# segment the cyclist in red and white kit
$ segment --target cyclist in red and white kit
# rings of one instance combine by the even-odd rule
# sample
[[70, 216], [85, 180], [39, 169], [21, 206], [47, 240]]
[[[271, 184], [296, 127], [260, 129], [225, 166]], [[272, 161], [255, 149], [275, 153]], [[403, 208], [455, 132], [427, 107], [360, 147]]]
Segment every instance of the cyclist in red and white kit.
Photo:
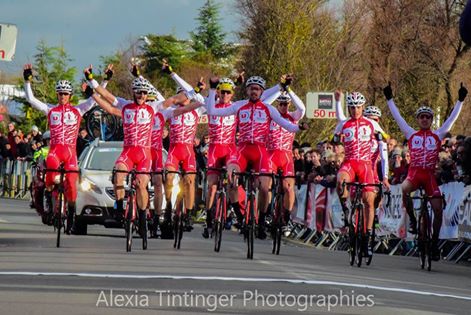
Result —
[[[388, 106], [394, 118], [408, 141], [408, 145], [411, 157], [411, 160], [407, 177], [401, 185], [403, 198], [403, 202], [410, 219], [410, 224], [409, 231], [415, 235], [417, 232], [417, 223], [410, 198], [410, 193], [415, 190], [423, 188], [429, 197], [440, 197], [441, 193], [434, 174], [438, 159], [441, 145], [441, 141], [451, 129], [458, 117], [468, 92], [462, 84], [458, 92], [458, 100], [453, 110], [448, 118], [438, 130], [431, 130], [434, 113], [430, 107], [426, 106], [421, 106], [416, 112], [416, 117], [420, 130], [416, 131], [404, 120], [394, 102], [392, 89], [390, 83], [383, 91], [387, 101]], [[440, 251], [438, 247], [439, 235], [442, 223], [443, 207], [441, 198], [433, 198], [430, 201], [434, 214], [432, 240], [432, 259], [436, 261], [440, 259]]]
[[[278, 169], [282, 169], [284, 176], [294, 176], [294, 163], [292, 149], [295, 133], [290, 132], [283, 128], [274, 121], [271, 121], [267, 147], [269, 156], [272, 166], [272, 172], [277, 173]], [[298, 123], [304, 116], [306, 109], [304, 104], [300, 98], [288, 87], [286, 91], [277, 98], [278, 104], [278, 110], [282, 117], [294, 124]], [[284, 210], [282, 223], [284, 231], [290, 219], [290, 216], [294, 206], [295, 198], [295, 193], [294, 188], [295, 182], [295, 178], [286, 178], [282, 180], [284, 192], [285, 192], [283, 206]], [[295, 105], [296, 110], [292, 112], [287, 111], [291, 102]], [[285, 79], [291, 82], [293, 77], [289, 76]]]
[[[190, 174], [196, 172], [196, 160], [194, 148], [194, 140], [200, 118], [206, 111], [206, 107], [199, 107], [185, 113], [174, 117], [170, 121], [170, 130], [169, 134], [170, 140], [170, 146], [165, 168], [169, 171], [178, 171], [180, 163], [184, 172], [191, 173], [183, 175], [184, 187], [183, 196], [186, 209], [186, 215], [183, 219], [188, 229], [189, 227], [189, 214], [194, 207], [195, 193], [195, 182], [196, 174]], [[204, 98], [198, 93], [205, 88], [201, 79], [195, 89], [174, 72], [169, 64], [164, 60], [163, 62], [162, 71], [170, 75], [173, 80], [178, 84], [177, 95], [186, 96], [187, 100], [175, 105], [178, 107], [186, 106], [190, 99], [204, 104]], [[162, 238], [173, 238], [173, 230], [171, 222], [171, 217], [172, 205], [171, 201], [173, 184], [175, 174], [171, 173], [166, 175], [166, 180], [164, 186], [165, 196], [167, 203], [164, 216], [164, 221], [161, 226]]]
[[[209, 115], [209, 120], [208, 124], [209, 132], [208, 168], [219, 168], [227, 166], [230, 156], [236, 152], [235, 136], [237, 128], [237, 121], [235, 115], [220, 117], [222, 116]], [[212, 208], [217, 188], [219, 172], [212, 170], [208, 170], [207, 175], [208, 189], [206, 199], [206, 225], [202, 234], [204, 238], [209, 238], [209, 231], [212, 227], [213, 215], [213, 210]], [[230, 106], [236, 85], [230, 78], [221, 78], [216, 86], [217, 98], [216, 108], [225, 108]], [[262, 92], [261, 101], [281, 88], [278, 84], [273, 87]], [[238, 76], [238, 81], [243, 81], [243, 72]]]
[[[246, 169], [249, 164], [256, 172], [265, 173], [271, 172], [271, 167], [268, 152], [267, 154], [266, 145], [272, 120], [291, 132], [298, 132], [300, 127], [283, 118], [279, 112], [269, 104], [275, 100], [280, 94], [280, 89], [262, 102], [260, 98], [265, 87], [265, 80], [257, 76], [252, 76], [246, 82], [246, 90], [250, 100], [241, 100], [233, 103], [230, 107], [222, 108], [216, 108], [215, 105], [217, 78], [211, 78], [211, 89], [209, 93], [207, 106], [209, 115], [222, 116], [236, 115], [239, 134], [236, 152], [230, 158], [228, 165], [228, 171], [230, 175], [234, 171], [239, 172]], [[264, 228], [266, 211], [269, 203], [269, 189], [271, 177], [260, 176], [258, 179], [259, 185], [258, 208], [260, 213], [259, 220], [259, 238], [263, 239], [266, 238], [266, 233]], [[231, 185], [230, 196], [233, 208], [238, 218], [238, 222], [243, 222], [243, 217], [240, 211], [238, 199], [238, 189], [237, 185]]]
[[[363, 116], [363, 108], [366, 101], [365, 97], [359, 92], [347, 93], [346, 101], [351, 118], [341, 120], [345, 117], [338, 117], [339, 122], [336, 127], [334, 134], [343, 142], [345, 149], [345, 157], [337, 175], [337, 190], [344, 214], [344, 220], [346, 227], [348, 224], [348, 209], [346, 206], [346, 201], [348, 197], [348, 190], [343, 188], [343, 183], [357, 181], [361, 183], [373, 184], [375, 181], [372, 163], [372, 147], [374, 139], [381, 141], [385, 133], [378, 123]], [[374, 211], [375, 187], [365, 187], [363, 190], [363, 201], [365, 205], [365, 216], [367, 223], [368, 255], [372, 255], [372, 240], [370, 239], [374, 218]], [[343, 94], [339, 91], [335, 91], [336, 106], [340, 108], [340, 101]], [[383, 173], [385, 173], [385, 166], [383, 163]]]
[[[47, 117], [51, 136], [49, 153], [46, 159], [47, 168], [54, 169], [58, 169], [61, 163], [64, 163], [65, 170], [78, 170], [76, 147], [81, 118], [86, 112], [94, 106], [94, 100], [90, 98], [76, 106], [70, 105], [70, 100], [73, 93], [73, 89], [71, 83], [66, 80], [62, 80], [58, 81], [55, 88], [58, 99], [58, 105], [47, 104], [40, 101], [34, 97], [31, 86], [32, 77], [33, 77], [31, 64], [24, 65], [25, 92], [27, 101], [35, 108], [44, 113]], [[75, 204], [77, 196], [77, 187], [78, 173], [68, 173], [65, 178], [66, 192], [66, 197], [68, 205], [66, 233], [70, 234], [72, 230], [76, 208]], [[58, 172], [47, 172], [45, 180], [47, 192], [46, 197], [50, 205], [50, 192], [57, 181], [58, 177]]]

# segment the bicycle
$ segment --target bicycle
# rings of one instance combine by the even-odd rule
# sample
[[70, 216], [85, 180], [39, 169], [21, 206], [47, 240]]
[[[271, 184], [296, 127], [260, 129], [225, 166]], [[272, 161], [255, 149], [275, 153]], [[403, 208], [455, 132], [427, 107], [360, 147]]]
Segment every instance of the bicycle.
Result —
[[433, 196], [431, 197], [424, 194], [422, 189], [420, 189], [420, 195], [418, 196], [412, 197], [412, 199], [420, 200], [420, 212], [419, 216], [417, 233], [416, 238], [416, 246], [418, 250], [419, 254], [419, 260], [421, 269], [424, 269], [426, 265], [428, 271], [431, 271], [432, 255], [432, 217], [428, 205], [429, 201], [433, 199], [442, 199], [444, 203], [443, 210], [446, 206], [446, 201], [443, 194], [440, 196]]
[[63, 228], [65, 233], [65, 223], [67, 219], [68, 226], [71, 226], [73, 222], [73, 217], [76, 213], [69, 213], [67, 210], [67, 202], [65, 193], [66, 191], [66, 187], [64, 183], [66, 173], [80, 173], [80, 170], [65, 170], [64, 164], [65, 163], [61, 162], [58, 169], [44, 169], [44, 175], [48, 172], [59, 172], [59, 182], [55, 184], [52, 193], [52, 207], [54, 231], [57, 232], [56, 247], [59, 248], [60, 246], [60, 239], [61, 231]]
[[[347, 187], [355, 187], [355, 192], [351, 208], [354, 210], [350, 211], [349, 220], [349, 226], [348, 230], [349, 234], [349, 262], [352, 267], [356, 260], [357, 267], [361, 267], [363, 257], [367, 258], [366, 265], [370, 265], [372, 260], [372, 256], [368, 255], [367, 246], [369, 241], [366, 237], [367, 227], [366, 219], [364, 215], [364, 206], [362, 198], [362, 190], [366, 187], [379, 187], [379, 194], [382, 194], [382, 184], [369, 184], [354, 182], [349, 183], [343, 181], [342, 186], [343, 190]], [[375, 224], [373, 224], [372, 231], [372, 236], [374, 239], [375, 233]]]
[[[174, 171], [164, 170], [164, 178], [168, 174], [177, 174], [180, 176], [179, 185], [179, 189], [175, 203], [174, 210], [173, 222], [174, 238], [174, 248], [180, 249], [181, 245], [181, 241], [183, 236], [184, 226], [184, 221], [187, 217], [189, 215], [186, 210], [186, 207], [184, 207], [184, 197], [183, 199], [184, 186], [183, 179], [185, 175], [197, 174], [197, 172], [187, 172], [182, 169], [182, 162], [179, 165], [179, 171]], [[166, 181], [166, 178], [163, 180]]]
[[148, 224], [143, 224], [145, 231], [139, 231], [139, 216], [137, 214], [137, 207], [136, 194], [137, 190], [136, 185], [136, 175], [142, 174], [149, 175], [149, 172], [140, 172], [133, 168], [131, 171], [117, 170], [113, 168], [112, 175], [112, 182], [115, 182], [114, 177], [116, 173], [126, 173], [126, 183], [129, 188], [126, 192], [126, 203], [124, 207], [125, 211], [123, 216], [125, 232], [126, 242], [126, 252], [130, 252], [132, 248], [133, 232], [140, 232], [142, 239], [142, 246], [143, 250], [147, 250], [147, 230], [146, 225]]
[[[222, 231], [224, 230], [227, 219], [227, 211], [228, 207], [227, 190], [228, 176], [227, 169], [224, 167], [220, 168], [208, 168], [208, 170], [212, 170], [220, 172], [220, 174], [218, 177], [218, 182], [216, 194], [215, 203], [214, 230], [215, 240], [214, 251], [219, 252], [221, 247]], [[206, 210], [211, 212], [211, 209]]]

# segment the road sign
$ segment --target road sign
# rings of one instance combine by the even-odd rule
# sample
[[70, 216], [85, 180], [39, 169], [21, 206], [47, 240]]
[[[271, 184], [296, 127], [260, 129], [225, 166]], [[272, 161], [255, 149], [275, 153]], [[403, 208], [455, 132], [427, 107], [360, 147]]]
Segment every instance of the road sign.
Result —
[[3, 23], [0, 23], [0, 61], [12, 61], [14, 57], [16, 46], [17, 33], [17, 29], [16, 25]]
[[[325, 119], [336, 119], [335, 104], [334, 92], [309, 92], [306, 96], [306, 118]], [[343, 105], [343, 101], [342, 99], [342, 107]]]

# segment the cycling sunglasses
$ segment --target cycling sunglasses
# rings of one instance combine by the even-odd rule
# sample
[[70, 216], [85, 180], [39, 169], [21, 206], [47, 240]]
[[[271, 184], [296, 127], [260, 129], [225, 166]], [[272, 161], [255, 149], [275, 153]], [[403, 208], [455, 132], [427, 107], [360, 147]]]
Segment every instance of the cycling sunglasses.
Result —
[[232, 91], [225, 90], [221, 90], [220, 93], [223, 94], [232, 94]]

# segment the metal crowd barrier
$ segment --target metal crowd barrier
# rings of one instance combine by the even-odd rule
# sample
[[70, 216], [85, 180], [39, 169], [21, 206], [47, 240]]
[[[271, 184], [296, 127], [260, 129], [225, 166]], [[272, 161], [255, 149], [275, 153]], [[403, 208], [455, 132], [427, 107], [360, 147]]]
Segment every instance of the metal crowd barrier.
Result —
[[0, 197], [6, 198], [23, 199], [29, 199], [29, 188], [31, 184], [32, 178], [32, 162], [28, 161], [2, 159], [0, 162]]

